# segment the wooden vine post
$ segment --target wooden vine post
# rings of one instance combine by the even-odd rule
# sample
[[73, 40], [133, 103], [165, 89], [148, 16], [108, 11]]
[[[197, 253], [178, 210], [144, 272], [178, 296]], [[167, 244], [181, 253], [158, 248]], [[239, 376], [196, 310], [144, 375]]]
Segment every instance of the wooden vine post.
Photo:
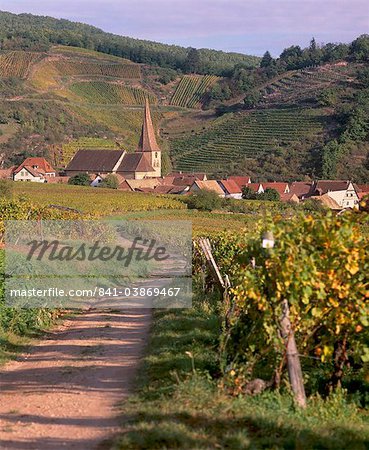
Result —
[[282, 303], [282, 316], [280, 322], [282, 339], [284, 339], [286, 347], [286, 355], [289, 379], [296, 403], [299, 407], [304, 408], [306, 407], [306, 397], [303, 380], [303, 376], [298, 352], [293, 329], [292, 328], [289, 316], [289, 307], [288, 302], [285, 298]]

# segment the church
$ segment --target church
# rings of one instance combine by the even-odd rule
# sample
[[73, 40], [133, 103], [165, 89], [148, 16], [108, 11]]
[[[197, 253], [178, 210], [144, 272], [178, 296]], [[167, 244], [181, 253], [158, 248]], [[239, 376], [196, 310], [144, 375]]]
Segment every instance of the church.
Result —
[[65, 172], [67, 176], [72, 176], [77, 174], [83, 172], [93, 175], [116, 174], [121, 176], [126, 179], [133, 179], [156, 178], [161, 177], [161, 151], [157, 143], [148, 100], [146, 100], [144, 112], [144, 118], [139, 143], [134, 153], [129, 153], [124, 150], [116, 150], [96, 149], [92, 150], [86, 149], [78, 150], [66, 168]]

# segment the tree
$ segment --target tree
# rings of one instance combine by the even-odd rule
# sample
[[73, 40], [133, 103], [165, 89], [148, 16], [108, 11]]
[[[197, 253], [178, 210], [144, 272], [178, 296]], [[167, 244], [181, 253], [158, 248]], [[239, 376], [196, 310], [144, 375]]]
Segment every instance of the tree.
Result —
[[309, 50], [312, 52], [315, 52], [317, 50], [317, 46], [315, 38], [313, 37], [311, 41], [310, 42]]
[[242, 198], [246, 200], [255, 200], [259, 194], [258, 194], [251, 189], [251, 188], [247, 186], [243, 186], [242, 189]]
[[264, 54], [260, 64], [261, 69], [262, 68], [267, 68], [273, 65], [274, 61], [269, 51], [266, 51]]
[[91, 184], [91, 180], [89, 175], [87, 174], [89, 173], [78, 173], [70, 178], [68, 182], [68, 184], [73, 185], [85, 186], [89, 186]]
[[358, 61], [369, 61], [369, 36], [368, 34], [364, 34], [359, 37], [354, 41], [352, 43], [350, 47], [350, 53], [355, 60]]
[[207, 190], [201, 190], [191, 195], [187, 199], [187, 204], [189, 209], [196, 209], [200, 210], [209, 211], [220, 209], [222, 204], [222, 200], [216, 192]]
[[245, 102], [246, 107], [253, 108], [257, 105], [260, 100], [260, 98], [261, 96], [259, 91], [255, 89], [253, 89], [248, 93], [244, 99], [244, 104]]
[[369, 66], [358, 71], [357, 77], [360, 82], [362, 83], [365, 88], [369, 87]]
[[190, 48], [185, 62], [184, 65], [184, 70], [189, 73], [196, 73], [200, 71], [200, 55], [198, 50], [194, 48]]
[[99, 185], [99, 187], [114, 189], [118, 189], [119, 185], [119, 182], [117, 176], [113, 174], [108, 174]]
[[267, 188], [263, 194], [261, 194], [262, 200], [273, 201], [280, 201], [280, 195], [277, 190], [276, 190], [272, 188]]
[[337, 103], [338, 99], [337, 92], [334, 88], [329, 88], [322, 91], [317, 95], [317, 99], [318, 103], [322, 106], [335, 106]]

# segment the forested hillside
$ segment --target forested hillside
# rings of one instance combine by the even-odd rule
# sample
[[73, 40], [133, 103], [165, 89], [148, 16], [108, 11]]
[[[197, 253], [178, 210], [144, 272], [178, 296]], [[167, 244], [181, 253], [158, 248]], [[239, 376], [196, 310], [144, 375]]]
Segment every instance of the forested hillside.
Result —
[[[48, 51], [51, 45], [58, 44], [79, 47], [97, 51], [129, 59], [134, 62], [192, 72], [193, 59], [188, 58], [188, 49], [174, 45], [170, 45], [111, 34], [89, 25], [63, 20], [26, 14], [17, 15], [6, 12], [0, 12], [0, 48], [5, 49], [21, 49], [37, 51]], [[257, 65], [260, 59], [252, 56], [205, 49], [200, 49], [199, 54], [200, 60], [197, 69], [197, 73], [212, 73], [220, 76], [226, 71], [233, 68], [235, 64], [245, 64], [251, 67]]]

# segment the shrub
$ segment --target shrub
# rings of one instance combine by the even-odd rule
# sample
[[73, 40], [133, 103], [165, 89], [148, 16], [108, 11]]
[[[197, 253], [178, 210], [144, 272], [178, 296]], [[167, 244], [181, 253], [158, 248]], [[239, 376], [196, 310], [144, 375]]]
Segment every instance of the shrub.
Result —
[[117, 176], [113, 174], [108, 174], [102, 181], [99, 185], [99, 187], [101, 187], [113, 189], [118, 189], [119, 185], [119, 182]]
[[216, 192], [205, 190], [201, 190], [197, 193], [193, 194], [189, 196], [187, 202], [188, 208], [192, 209], [196, 209], [206, 211], [210, 211], [220, 209], [222, 204], [222, 200], [221, 199]]
[[68, 184], [73, 185], [88, 186], [91, 184], [91, 180], [88, 174], [89, 173], [80, 173], [73, 176], [69, 179]]

